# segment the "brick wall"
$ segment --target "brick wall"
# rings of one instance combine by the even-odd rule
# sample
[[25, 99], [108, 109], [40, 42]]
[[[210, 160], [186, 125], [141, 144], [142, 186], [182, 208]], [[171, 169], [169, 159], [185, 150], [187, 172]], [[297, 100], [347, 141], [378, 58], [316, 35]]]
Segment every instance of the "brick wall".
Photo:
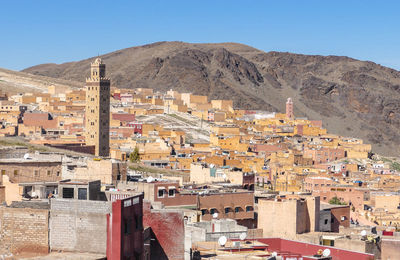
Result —
[[49, 248], [48, 243], [48, 231], [49, 211], [44, 209], [14, 208], [0, 208], [0, 251], [6, 251], [10, 250], [13, 254], [23, 252], [44, 253], [48, 253]]
[[78, 252], [89, 252], [93, 253], [106, 254], [107, 236], [107, 214], [111, 212], [111, 205], [109, 202], [97, 201], [71, 200], [67, 199], [51, 199], [50, 220], [50, 246], [51, 250], [58, 250]]

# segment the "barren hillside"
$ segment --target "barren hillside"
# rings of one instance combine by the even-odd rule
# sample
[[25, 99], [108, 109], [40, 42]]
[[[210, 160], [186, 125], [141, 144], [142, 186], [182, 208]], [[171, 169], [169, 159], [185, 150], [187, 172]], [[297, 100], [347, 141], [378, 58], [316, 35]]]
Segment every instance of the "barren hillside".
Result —
[[[121, 50], [100, 56], [107, 65], [108, 74], [114, 86], [131, 88], [146, 87], [164, 91], [172, 88], [179, 91], [184, 91], [207, 95], [211, 98], [226, 98], [233, 99], [236, 107], [259, 109], [274, 111], [283, 111], [286, 98], [293, 97], [295, 104], [295, 115], [317, 119], [322, 119], [330, 132], [349, 136], [359, 137], [374, 145], [374, 151], [390, 155], [399, 155], [400, 147], [400, 72], [371, 62], [361, 61], [346, 57], [306, 55], [274, 52], [264, 52], [245, 45], [234, 43], [208, 44], [192, 44], [180, 42], [160, 42]], [[83, 82], [89, 71], [89, 65], [93, 58], [80, 61], [61, 64], [43, 64], [23, 70], [32, 74]]]

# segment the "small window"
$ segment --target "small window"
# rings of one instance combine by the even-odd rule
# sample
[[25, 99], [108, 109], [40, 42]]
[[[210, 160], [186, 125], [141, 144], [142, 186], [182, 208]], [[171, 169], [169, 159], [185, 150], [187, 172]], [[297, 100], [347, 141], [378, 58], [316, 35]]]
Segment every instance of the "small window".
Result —
[[6, 170], [1, 170], [1, 174], [4, 175], [6, 174]]
[[35, 170], [34, 172], [34, 176], [37, 177], [41, 176], [40, 175], [39, 170]]
[[210, 210], [210, 214], [213, 215], [213, 214], [218, 212], [216, 208], [211, 208]]
[[159, 189], [158, 192], [158, 198], [163, 198], [164, 196], [164, 189]]
[[175, 189], [169, 189], [168, 193], [168, 197], [175, 197]]
[[51, 171], [49, 170], [47, 170], [47, 176], [51, 176]]
[[18, 170], [14, 170], [14, 176], [18, 176]]
[[241, 211], [242, 211], [241, 208], [242, 207], [235, 207], [235, 213], [237, 213]]
[[58, 176], [56, 177], [60, 176], [60, 171], [57, 171], [56, 175]]
[[203, 209], [201, 211], [203, 217], [207, 212], [207, 209]]
[[246, 206], [246, 212], [248, 212], [253, 211], [253, 207], [251, 206]]
[[87, 200], [87, 189], [85, 188], [78, 188], [78, 200]]
[[328, 219], [325, 219], [324, 222], [325, 225], [329, 224], [328, 223]]
[[74, 198], [74, 188], [63, 188], [62, 190], [63, 198], [67, 198], [70, 199]]
[[229, 214], [227, 213], [231, 212], [231, 208], [230, 207], [226, 207], [225, 210], [225, 214]]

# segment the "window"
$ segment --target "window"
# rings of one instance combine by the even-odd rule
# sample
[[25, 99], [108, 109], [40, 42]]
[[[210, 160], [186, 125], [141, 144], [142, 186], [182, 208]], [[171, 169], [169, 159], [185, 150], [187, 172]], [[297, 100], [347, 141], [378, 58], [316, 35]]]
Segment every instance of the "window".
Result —
[[246, 212], [248, 212], [253, 211], [253, 207], [251, 206], [246, 206]]
[[207, 209], [201, 209], [202, 216], [203, 216], [207, 213]]
[[325, 219], [324, 222], [325, 225], [329, 224], [328, 223], [328, 219]]
[[51, 171], [49, 170], [47, 170], [47, 176], [51, 176]]
[[78, 188], [78, 200], [87, 200], [87, 189], [85, 188]]
[[225, 214], [229, 214], [227, 213], [231, 212], [231, 208], [230, 207], [226, 207], [225, 210]]
[[1, 175], [5, 175], [6, 174], [6, 170], [1, 170]]
[[237, 213], [241, 211], [242, 211], [241, 208], [242, 207], [235, 207], [235, 213]]
[[34, 172], [34, 176], [37, 177], [41, 176], [40, 175], [39, 170], [35, 170]]
[[347, 220], [347, 217], [345, 216], [341, 216], [341, 221], [343, 221]]
[[158, 198], [163, 198], [164, 196], [164, 189], [159, 189], [158, 192]]
[[210, 210], [210, 214], [213, 215], [213, 214], [218, 212], [216, 208], [211, 208]]
[[131, 224], [132, 220], [130, 219], [126, 219], [124, 223], [124, 234], [126, 235], [131, 234], [131, 230], [132, 222]]
[[62, 191], [63, 198], [72, 198], [70, 199], [74, 198], [74, 188], [63, 188]]
[[18, 176], [18, 170], [14, 170], [14, 176]]
[[135, 215], [135, 224], [136, 230], [139, 230], [143, 229], [143, 225], [142, 224], [143, 220], [143, 216], [139, 216]]
[[60, 176], [60, 171], [57, 171], [56, 175], [58, 176], [56, 177]]
[[169, 189], [168, 193], [168, 197], [175, 197], [175, 189]]

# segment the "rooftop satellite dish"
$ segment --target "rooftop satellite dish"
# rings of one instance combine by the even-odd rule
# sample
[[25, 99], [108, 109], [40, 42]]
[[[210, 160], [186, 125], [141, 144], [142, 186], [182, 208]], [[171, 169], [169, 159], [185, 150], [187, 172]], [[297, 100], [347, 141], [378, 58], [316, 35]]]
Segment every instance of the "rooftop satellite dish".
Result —
[[218, 213], [213, 213], [213, 215], [212, 215], [214, 219], [218, 218]]
[[277, 252], [274, 252], [270, 255], [273, 257], [277, 257], [278, 256]]
[[147, 179], [147, 183], [150, 183], [154, 181], [154, 178], [151, 176], [150, 175]]
[[361, 232], [361, 236], [366, 236], [367, 235], [367, 231], [366, 230], [362, 230]]
[[246, 233], [241, 233], [243, 234], [240, 234], [239, 238], [241, 239], [239, 240], [243, 240], [242, 241], [246, 239], [247, 235]]
[[224, 246], [226, 244], [227, 240], [228, 239], [224, 236], [221, 236], [218, 240], [218, 242], [220, 246]]
[[25, 153], [27, 154], [24, 154], [24, 158], [25, 160], [30, 159], [30, 157], [29, 153]]
[[324, 252], [321, 254], [325, 257], [326, 257], [330, 256], [331, 252], [330, 249], [326, 249], [322, 251]]

